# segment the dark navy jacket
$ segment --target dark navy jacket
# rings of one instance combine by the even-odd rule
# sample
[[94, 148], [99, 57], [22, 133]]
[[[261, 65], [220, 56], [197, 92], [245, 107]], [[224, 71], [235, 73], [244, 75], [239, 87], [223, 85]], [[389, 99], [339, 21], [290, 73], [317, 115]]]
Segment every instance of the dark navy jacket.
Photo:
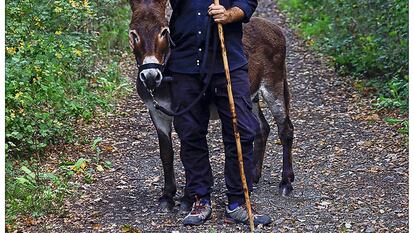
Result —
[[[170, 0], [173, 11], [169, 25], [172, 38], [176, 46], [172, 48], [172, 52], [166, 69], [172, 72], [192, 74], [199, 73], [203, 62], [204, 48], [209, 16], [208, 13], [208, 6], [214, 1], [204, 0]], [[224, 25], [224, 30], [226, 46], [230, 69], [231, 71], [241, 67], [248, 63], [243, 50], [242, 39], [242, 23], [248, 22], [257, 7], [257, 0], [221, 0], [220, 3], [227, 9], [236, 6], [244, 11], [245, 17], [242, 21]], [[206, 70], [213, 68], [214, 73], [219, 73], [223, 72], [223, 68], [220, 45], [218, 47], [215, 65], [211, 64], [212, 57], [208, 58]], [[210, 55], [212, 52], [212, 41], [209, 49]]]

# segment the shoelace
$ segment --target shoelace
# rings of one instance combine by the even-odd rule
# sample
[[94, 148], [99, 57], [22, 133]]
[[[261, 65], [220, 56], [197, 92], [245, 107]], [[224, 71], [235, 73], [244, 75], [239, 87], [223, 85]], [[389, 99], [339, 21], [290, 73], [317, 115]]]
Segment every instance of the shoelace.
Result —
[[191, 211], [191, 215], [196, 215], [201, 213], [205, 208], [205, 204], [202, 204], [201, 200], [196, 196], [195, 195], [196, 201], [197, 202], [195, 202]]
[[[253, 206], [252, 204], [251, 207], [251, 208], [253, 216], [258, 215], [261, 215], [259, 214], [258, 214], [254, 207]], [[246, 212], [248, 212], [246, 204], [243, 204], [242, 206]]]

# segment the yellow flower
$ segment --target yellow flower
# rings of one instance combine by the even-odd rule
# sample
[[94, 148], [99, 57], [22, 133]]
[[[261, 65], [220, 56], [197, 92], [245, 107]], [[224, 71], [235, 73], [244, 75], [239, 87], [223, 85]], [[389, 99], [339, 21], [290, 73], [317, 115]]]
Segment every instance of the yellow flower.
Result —
[[33, 18], [35, 22], [35, 25], [42, 29], [46, 29], [45, 28], [44, 24], [43, 26], [42, 23], [39, 17], [35, 16]]
[[54, 12], [59, 13], [61, 13], [63, 10], [64, 9], [60, 7], [56, 7], [54, 10]]
[[13, 55], [16, 53], [16, 48], [12, 47], [6, 47], [6, 50], [8, 54]]
[[20, 45], [19, 48], [20, 49], [24, 48], [25, 44], [24, 41], [22, 41], [18, 44]]
[[22, 94], [23, 96], [23, 92], [20, 91], [15, 94], [15, 99], [18, 99]]
[[61, 35], [63, 33], [59, 30], [57, 31], [55, 31], [56, 36], [57, 35]]
[[89, 8], [90, 7], [89, 4], [88, 0], [83, 0], [83, 5], [85, 8]]
[[316, 42], [312, 39], [310, 39], [306, 41], [306, 44], [309, 46], [313, 46], [315, 43]]
[[63, 57], [62, 54], [58, 53], [55, 53], [56, 58], [61, 59]]
[[24, 109], [22, 108], [20, 108], [19, 111], [20, 114], [24, 112]]
[[42, 70], [40, 67], [36, 66], [34, 68], [37, 73], [40, 73]]
[[78, 8], [79, 6], [79, 4], [73, 0], [69, 0], [69, 3], [73, 6], [71, 7]]
[[57, 120], [53, 120], [53, 121], [56, 125], [61, 126], [64, 124], [62, 123], [61, 122]]
[[82, 51], [80, 50], [76, 49], [73, 51], [75, 55], [80, 57], [82, 55]]

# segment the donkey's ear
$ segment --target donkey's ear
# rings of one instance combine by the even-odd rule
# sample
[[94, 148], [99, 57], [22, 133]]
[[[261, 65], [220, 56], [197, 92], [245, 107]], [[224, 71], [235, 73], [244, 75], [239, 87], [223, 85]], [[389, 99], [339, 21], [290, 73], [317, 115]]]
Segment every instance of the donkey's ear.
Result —
[[167, 35], [168, 34], [170, 34], [170, 30], [169, 27], [166, 26], [161, 28], [160, 36], [163, 37]]
[[170, 45], [171, 46], [175, 46], [175, 44], [172, 39], [170, 35], [170, 31], [169, 27], [166, 26], [162, 28], [161, 31], [160, 36], [162, 37], [166, 37]]
[[130, 30], [129, 33], [129, 41], [130, 47], [134, 52], [134, 50], [137, 46], [140, 40], [140, 38], [137, 32], [135, 31], [137, 30]]

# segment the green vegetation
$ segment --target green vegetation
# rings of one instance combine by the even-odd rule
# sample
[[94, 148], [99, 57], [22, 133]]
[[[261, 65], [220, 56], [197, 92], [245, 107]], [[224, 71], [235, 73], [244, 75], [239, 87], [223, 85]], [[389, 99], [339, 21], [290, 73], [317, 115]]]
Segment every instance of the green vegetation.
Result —
[[87, 0], [53, 1], [37, 1], [23, 0], [21, 1], [8, 1], [6, 9], [6, 75], [6, 138], [8, 154], [26, 154], [40, 149], [52, 143], [69, 138], [73, 124], [78, 119], [90, 120], [98, 107], [106, 110], [110, 110], [110, 104], [114, 96], [123, 90], [125, 85], [120, 75], [120, 71], [112, 50], [121, 48], [126, 51], [125, 35], [129, 15], [128, 8], [114, 0], [88, 2]]
[[91, 159], [79, 158], [74, 160], [67, 155], [62, 154], [55, 165], [51, 166], [43, 162], [39, 162], [39, 158], [35, 159], [6, 161], [6, 178], [7, 182], [6, 197], [6, 223], [12, 226], [18, 215], [25, 215], [30, 219], [58, 211], [66, 197], [75, 192], [78, 187], [84, 183], [88, 184], [94, 182], [94, 174], [98, 172], [103, 172], [107, 169], [111, 169], [112, 165], [110, 161], [103, 161], [97, 157]]
[[[19, 165], [8, 162], [6, 164], [6, 179], [8, 179], [6, 195], [7, 205], [6, 203], [7, 211], [6, 223], [12, 223], [17, 214], [25, 213], [29, 213], [34, 217], [40, 216], [45, 213], [53, 211], [59, 208], [63, 201], [65, 196], [70, 193], [75, 186], [69, 184], [69, 181], [74, 173], [75, 168], [71, 170], [67, 167], [62, 166], [59, 169], [52, 172], [44, 172], [38, 161], [34, 160], [29, 161], [22, 161]], [[20, 166], [20, 170], [16, 168]]]
[[[121, 76], [119, 62], [121, 53], [129, 51], [126, 34], [129, 18], [129, 7], [126, 1], [106, 0], [99, 1], [77, 0], [64, 0], [46, 1], [20, 0], [6, 2], [6, 108], [5, 113], [6, 129], [6, 222], [12, 224], [15, 217], [22, 214], [38, 216], [57, 209], [72, 188], [70, 184], [74, 174], [80, 173], [76, 168], [78, 163], [85, 164], [89, 161], [75, 161], [70, 165], [57, 165], [50, 171], [51, 165], [44, 166], [45, 150], [48, 146], [64, 142], [73, 142], [77, 139], [73, 133], [73, 127], [80, 122], [89, 122], [97, 112], [110, 112], [116, 100], [130, 89], [125, 77]], [[84, 176], [83, 182], [92, 182], [87, 172], [81, 172]], [[60, 162], [71, 161], [74, 159], [68, 158]], [[97, 170], [103, 170], [101, 165]]]
[[[371, 0], [367, 1], [347, 0], [277, 0], [279, 7], [287, 13], [293, 27], [297, 29], [303, 38], [307, 40], [308, 44], [319, 51], [332, 57], [336, 69], [343, 74], [350, 75], [357, 79], [364, 80], [366, 85], [374, 87], [378, 90], [378, 98], [375, 107], [380, 108], [396, 108], [400, 110], [400, 114], [406, 117], [408, 106], [408, 0]], [[408, 121], [402, 121], [403, 132], [407, 131]]]

